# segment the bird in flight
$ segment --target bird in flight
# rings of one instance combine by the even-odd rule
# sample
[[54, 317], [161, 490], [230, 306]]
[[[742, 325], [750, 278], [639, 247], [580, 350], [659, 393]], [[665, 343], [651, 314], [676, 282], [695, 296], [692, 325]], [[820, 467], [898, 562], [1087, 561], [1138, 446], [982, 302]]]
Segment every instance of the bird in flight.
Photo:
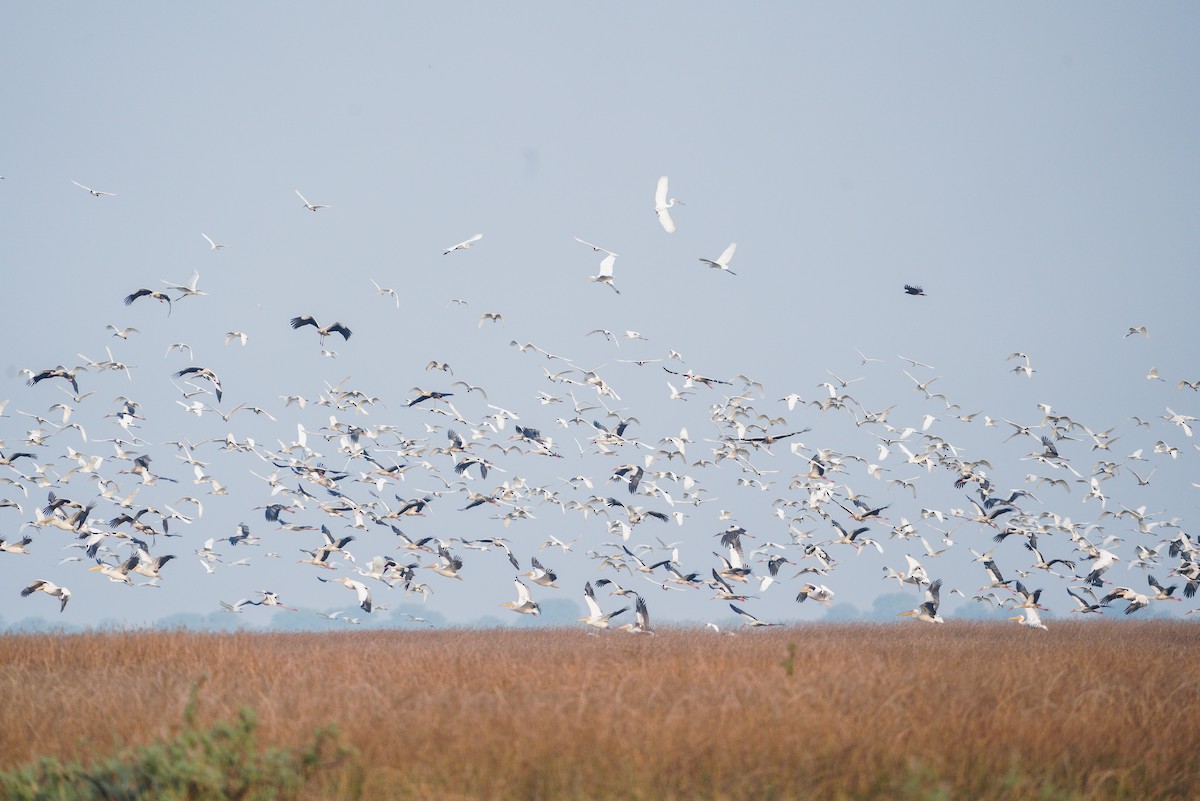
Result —
[[168, 306], [168, 316], [171, 312], [171, 299], [166, 293], [153, 290], [146, 288], [141, 288], [124, 297], [124, 304], [128, 306], [141, 297], [148, 296], [161, 302], [165, 302]]
[[95, 197], [110, 196], [115, 196], [115, 193], [99, 191], [83, 185], [73, 180], [71, 182], [75, 185], [85, 190]]
[[60, 599], [60, 612], [64, 610], [71, 597], [71, 591], [65, 587], [61, 587], [45, 580], [36, 580], [21, 590], [20, 595], [26, 598], [35, 592], [40, 591], [44, 592], [51, 596], [56, 597]]
[[447, 255], [457, 250], [463, 250], [471, 248], [474, 244], [482, 238], [483, 234], [476, 234], [468, 239], [454, 245], [444, 250], [442, 255]]
[[608, 255], [616, 256], [618, 255], [607, 249], [586, 241], [578, 237], [574, 237], [576, 241], [589, 247], [595, 252], [602, 252]]
[[352, 334], [351, 330], [346, 327], [341, 323], [337, 322], [325, 327], [321, 327], [312, 316], [305, 315], [295, 317], [290, 320], [290, 324], [293, 329], [298, 329], [304, 326], [310, 325], [316, 328], [323, 345], [325, 337], [333, 333], [338, 333], [342, 335], [344, 340], [348, 340]]
[[676, 232], [676, 226], [669, 213], [669, 209], [675, 204], [686, 205], [682, 200], [667, 197], [668, 189], [668, 176], [663, 176], [658, 179], [655, 196], [655, 211], [661, 225], [668, 234]]
[[733, 275], [737, 274], [728, 268], [737, 246], [736, 243], [731, 243], [719, 257], [716, 261], [703, 258], [698, 259], [704, 263], [708, 264], [711, 268], [719, 269]]
[[905, 284], [903, 288], [906, 294], [917, 296], [924, 296], [925, 293], [922, 287], [914, 285]]
[[614, 286], [613, 268], [615, 261], [617, 255], [609, 253], [601, 262], [599, 270], [597, 275], [592, 276], [588, 276], [590, 281], [599, 283], [607, 286], [612, 289], [615, 293], [620, 294], [620, 291]]
[[303, 202], [304, 206], [307, 210], [315, 212], [320, 209], [324, 208], [328, 208], [331, 206], [318, 204], [312, 204], [300, 193], [298, 189], [294, 189], [294, 191], [300, 198]]
[[211, 239], [207, 234], [202, 232], [202, 237], [210, 244], [210, 249], [215, 250], [219, 250], [227, 247], [227, 245], [218, 243]]

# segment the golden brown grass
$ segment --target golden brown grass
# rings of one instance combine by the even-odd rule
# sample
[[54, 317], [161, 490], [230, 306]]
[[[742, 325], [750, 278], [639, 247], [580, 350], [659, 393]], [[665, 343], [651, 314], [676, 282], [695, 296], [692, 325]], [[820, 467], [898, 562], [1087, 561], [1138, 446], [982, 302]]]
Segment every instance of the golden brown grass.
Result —
[[666, 630], [652, 637], [570, 630], [381, 632], [298, 634], [105, 633], [73, 636], [25, 635], [0, 638], [0, 768], [9, 769], [42, 756], [86, 759], [165, 736], [177, 726], [191, 687], [199, 682], [201, 719], [230, 718], [241, 705], [258, 712], [263, 743], [298, 746], [317, 727], [334, 722], [360, 754], [364, 798], [517, 799], [959, 798], [964, 799], [1193, 799], [1200, 793], [1200, 753], [1195, 732], [1200, 715], [1200, 635], [1191, 623], [1149, 621], [1136, 623], [1055, 623], [1047, 633], [991, 623], [809, 626], [744, 632], [735, 637], [694, 630]]

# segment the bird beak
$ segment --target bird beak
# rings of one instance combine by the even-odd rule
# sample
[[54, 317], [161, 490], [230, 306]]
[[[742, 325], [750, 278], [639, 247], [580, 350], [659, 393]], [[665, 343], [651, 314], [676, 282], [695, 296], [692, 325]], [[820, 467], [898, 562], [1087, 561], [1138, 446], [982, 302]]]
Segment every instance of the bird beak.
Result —
[[911, 610], [903, 612], [902, 612], [897, 615], [899, 617], [909, 616], [913, 616], [915, 613]]

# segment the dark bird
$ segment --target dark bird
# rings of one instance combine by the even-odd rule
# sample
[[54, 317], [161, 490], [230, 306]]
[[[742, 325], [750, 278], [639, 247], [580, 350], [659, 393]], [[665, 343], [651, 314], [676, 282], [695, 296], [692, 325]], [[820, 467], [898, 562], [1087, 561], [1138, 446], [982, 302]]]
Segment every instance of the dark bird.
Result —
[[27, 384], [31, 386], [35, 385], [43, 380], [51, 378], [62, 378], [68, 381], [71, 385], [75, 393], [79, 392], [78, 386], [75, 374], [79, 368], [68, 370], [60, 365], [55, 368], [45, 370], [33, 375], [28, 379]]
[[438, 400], [453, 396], [453, 393], [445, 393], [434, 391], [425, 391], [419, 389], [415, 390], [421, 393], [407, 404], [409, 407], [430, 399]]
[[924, 296], [925, 293], [922, 287], [913, 285], [905, 284], [903, 288], [907, 294], [915, 296]]
[[323, 343], [325, 337], [333, 333], [338, 333], [342, 335], [345, 340], [349, 339], [352, 332], [340, 322], [336, 322], [329, 326], [325, 327], [321, 327], [312, 316], [305, 315], [295, 317], [290, 320], [290, 324], [293, 329], [298, 329], [304, 326], [309, 325], [315, 327]]
[[147, 296], [158, 300], [164, 302], [168, 305], [168, 315], [170, 315], [172, 307], [171, 304], [171, 299], [166, 293], [146, 288], [141, 288], [124, 297], [124, 304], [128, 306], [139, 298]]
[[216, 399], [220, 403], [223, 393], [219, 378], [211, 369], [205, 367], [191, 366], [174, 373], [174, 377], [182, 377], [186, 375], [193, 375], [197, 378], [204, 378], [210, 381], [214, 389]]

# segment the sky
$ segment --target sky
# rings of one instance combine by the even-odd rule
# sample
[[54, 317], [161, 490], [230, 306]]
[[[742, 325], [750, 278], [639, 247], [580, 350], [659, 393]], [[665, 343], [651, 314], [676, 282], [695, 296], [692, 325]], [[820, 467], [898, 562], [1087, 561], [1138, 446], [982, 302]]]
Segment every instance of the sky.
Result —
[[[1200, 416], [1193, 351], [1198, 178], [1197, 11], [1192, 4], [1013, 3], [1000, 5], [729, 4], [322, 4], [301, 2], [181, 6], [9, 5], [6, 110], [0, 130], [0, 246], [9, 333], [0, 371], [0, 453], [34, 452], [0, 469], [0, 536], [9, 543], [30, 535], [29, 554], [0, 552], [0, 622], [4, 627], [189, 624], [254, 627], [335, 626], [316, 610], [379, 625], [412, 624], [405, 612], [442, 625], [547, 625], [583, 616], [583, 583], [606, 577], [643, 595], [654, 621], [740, 623], [711, 587], [685, 588], [602, 564], [626, 548], [710, 580], [727, 528], [742, 526], [751, 575], [738, 606], [771, 623], [892, 615], [924, 600], [919, 587], [884, 578], [913, 555], [943, 587], [945, 617], [1016, 615], [969, 599], [989, 580], [973, 554], [991, 550], [1004, 574], [1041, 589], [1047, 617], [1069, 614], [1072, 570], [1032, 570], [1022, 535], [991, 541], [1007, 525], [1042, 526], [1040, 550], [1089, 570], [1072, 531], [1119, 557], [1098, 594], [1167, 579], [1180, 560], [1162, 552], [1146, 567], [1136, 552], [1193, 530], [1199, 500], [1196, 441], [1170, 415]], [[157, 586], [126, 586], [87, 569], [76, 533], [37, 523], [49, 492], [96, 507], [85, 525], [100, 533], [123, 510], [100, 494], [102, 480], [136, 509], [171, 507], [183, 515], [149, 543], [153, 556], [173, 554]], [[426, 515], [390, 520], [414, 538], [439, 537], [465, 562], [460, 581], [417, 567], [428, 598], [369, 579], [377, 611], [364, 614], [350, 589], [316, 579], [351, 577], [376, 554], [432, 565], [432, 555], [395, 550], [397, 536], [370, 518], [437, 491]], [[462, 539], [504, 538], [526, 573], [534, 556], [558, 573], [558, 588], [532, 587], [540, 618], [511, 614], [514, 570], [500, 550], [473, 550]], [[997, 495], [1030, 491], [995, 527], [970, 520], [977, 483], [954, 487], [962, 463], [976, 461]], [[320, 531], [277, 530], [258, 506], [301, 502], [285, 520], [357, 538], [323, 570], [296, 561], [323, 541]], [[883, 513], [864, 522], [880, 549], [829, 543], [856, 495]], [[388, 480], [321, 428], [368, 429], [365, 447], [382, 465], [412, 465]], [[454, 473], [447, 428], [495, 466], [486, 478]], [[130, 369], [79, 371], [80, 399], [59, 378], [26, 385], [31, 372], [109, 360]], [[611, 532], [607, 497], [674, 517]], [[230, 616], [219, 605], [271, 590], [298, 613], [255, 607]], [[344, 474], [335, 497], [292, 470], [291, 459]], [[631, 417], [625, 443], [601, 452], [594, 425]], [[668, 176], [675, 233], [660, 227], [653, 198], [659, 176]], [[39, 578], [71, 588], [70, 605], [18, 591]], [[553, 439], [546, 456], [511, 439], [517, 422]], [[612, 288], [593, 281], [602, 256], [576, 237], [616, 253]], [[218, 403], [206, 381], [173, 376], [190, 365], [213, 369], [225, 393]], [[350, 328], [349, 339], [287, 324], [302, 315]], [[636, 496], [610, 477], [625, 463], [647, 471]], [[831, 608], [795, 599], [807, 581], [834, 591]], [[687, 380], [664, 369], [727, 381], [670, 398]], [[827, 574], [799, 574], [821, 544], [835, 562]], [[505, 490], [508, 500], [464, 511], [467, 493]], [[806, 478], [814, 452], [833, 462], [832, 482]], [[1044, 408], [1059, 416], [1058, 460], [1037, 460], [1055, 429]], [[244, 521], [260, 540], [256, 546], [221, 544]], [[107, 563], [130, 556], [129, 540], [105, 538]], [[133, 455], [151, 455], [154, 484], [130, 472]], [[212, 536], [221, 559], [205, 568], [193, 552]], [[937, 444], [937, 465], [908, 464], [900, 444], [916, 455]], [[335, 386], [371, 400], [322, 406]], [[117, 424], [123, 398], [139, 404], [134, 429]], [[171, 307], [147, 297], [121, 302], [141, 287], [169, 292]], [[1198, 608], [1158, 601], [1131, 618]], [[770, 553], [793, 560], [763, 588]], [[853, 399], [822, 412], [828, 382]], [[94, 474], [75, 472], [76, 455], [104, 457]], [[181, 442], [225, 493], [197, 479]], [[736, 241], [729, 272], [705, 266]], [[661, 441], [688, 431], [684, 459]], [[421, 389], [455, 394], [408, 407]], [[366, 522], [319, 508], [356, 505]], [[797, 433], [768, 446], [732, 440]], [[605, 611], [631, 603], [598, 590]], [[195, 271], [202, 296], [180, 296]], [[519, 415], [501, 429], [494, 406]], [[292, 449], [303, 425], [311, 453]], [[254, 448], [226, 450], [227, 434]], [[442, 252], [479, 233], [471, 248]]]

